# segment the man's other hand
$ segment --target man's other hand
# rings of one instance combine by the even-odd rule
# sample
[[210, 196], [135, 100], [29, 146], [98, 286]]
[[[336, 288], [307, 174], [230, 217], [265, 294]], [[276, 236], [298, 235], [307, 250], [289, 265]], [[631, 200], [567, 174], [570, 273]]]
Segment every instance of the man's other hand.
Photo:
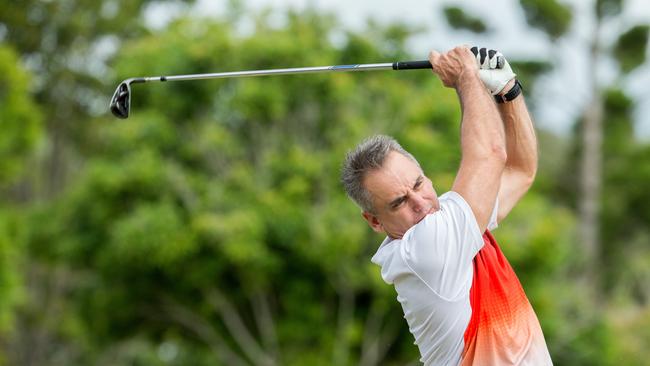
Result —
[[[503, 55], [499, 51], [493, 50], [489, 50], [485, 48], [472, 47], [471, 52], [475, 55], [476, 62], [480, 69], [479, 71], [479, 75], [486, 88], [490, 91], [492, 95], [496, 95], [500, 93], [508, 83], [514, 79], [516, 75], [512, 70], [509, 64]], [[498, 61], [500, 57], [503, 60], [502, 67], [498, 68], [499, 63]]]

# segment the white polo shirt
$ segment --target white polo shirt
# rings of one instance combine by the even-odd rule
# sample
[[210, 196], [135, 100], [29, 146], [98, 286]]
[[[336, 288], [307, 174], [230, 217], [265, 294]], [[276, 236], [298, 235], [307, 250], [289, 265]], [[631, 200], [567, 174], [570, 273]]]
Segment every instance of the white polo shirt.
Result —
[[[464, 345], [463, 337], [469, 323], [472, 312], [469, 296], [473, 278], [473, 259], [485, 243], [471, 208], [458, 193], [451, 191], [439, 197], [440, 210], [428, 215], [421, 221], [409, 229], [401, 239], [386, 238], [372, 258], [372, 262], [381, 266], [381, 276], [386, 283], [394, 285], [398, 295], [397, 299], [401, 304], [410, 330], [421, 353], [421, 361], [426, 365], [458, 365], [461, 361]], [[488, 228], [491, 230], [497, 227], [496, 220], [497, 207], [495, 207]]]

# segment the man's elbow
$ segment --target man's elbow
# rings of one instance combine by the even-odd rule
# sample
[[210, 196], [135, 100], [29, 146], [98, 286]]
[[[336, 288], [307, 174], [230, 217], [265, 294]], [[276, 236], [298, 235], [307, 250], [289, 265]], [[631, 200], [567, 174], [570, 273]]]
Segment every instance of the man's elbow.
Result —
[[521, 171], [517, 172], [516, 173], [515, 177], [517, 177], [518, 184], [521, 188], [523, 192], [527, 192], [532, 186], [534, 183], [536, 176], [536, 169], [532, 169], [534, 170]]
[[525, 174], [524, 182], [527, 188], [530, 188], [533, 184], [536, 177], [538, 167], [536, 162], [533, 163], [533, 164], [528, 167], [524, 174]]
[[479, 153], [475, 157], [477, 162], [485, 166], [490, 166], [492, 171], [498, 172], [502, 172], [506, 169], [507, 165], [507, 153], [505, 148], [497, 144], [493, 144], [492, 146], [486, 147]]
[[492, 145], [490, 150], [488, 154], [486, 155], [488, 156], [490, 160], [494, 161], [494, 163], [500, 165], [505, 166], [508, 159], [506, 147], [499, 144], [495, 144], [493, 145]]
[[523, 182], [526, 192], [527, 191], [531, 188], [534, 182], [536, 175], [536, 171], [533, 171], [532, 173], [525, 175]]

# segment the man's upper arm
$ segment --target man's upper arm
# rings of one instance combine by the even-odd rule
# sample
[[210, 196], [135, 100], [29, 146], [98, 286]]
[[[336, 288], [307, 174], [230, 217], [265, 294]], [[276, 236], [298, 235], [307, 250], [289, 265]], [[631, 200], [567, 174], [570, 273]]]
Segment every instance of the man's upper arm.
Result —
[[501, 159], [497, 157], [487, 157], [484, 159], [474, 159], [461, 162], [459, 172], [453, 185], [452, 190], [460, 194], [472, 209], [481, 233], [486, 230], [491, 215], [496, 202], [497, 196], [501, 182], [505, 159]]
[[483, 240], [471, 208], [458, 193], [452, 191], [441, 196], [441, 210], [427, 216], [404, 236], [400, 251], [403, 259], [418, 277], [440, 296], [448, 300], [454, 299], [467, 291], [471, 285], [472, 277], [472, 261], [476, 254], [483, 247]]
[[498, 195], [498, 207], [497, 222], [500, 223], [510, 212], [528, 190], [532, 184], [533, 178], [519, 171], [506, 168], [501, 177], [501, 182]]

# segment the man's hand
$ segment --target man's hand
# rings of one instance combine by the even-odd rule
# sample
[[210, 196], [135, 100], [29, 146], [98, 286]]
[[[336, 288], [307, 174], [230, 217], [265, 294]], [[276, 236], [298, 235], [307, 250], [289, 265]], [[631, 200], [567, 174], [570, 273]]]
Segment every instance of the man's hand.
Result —
[[458, 88], [459, 80], [465, 75], [477, 74], [478, 69], [478, 65], [473, 55], [467, 46], [459, 46], [443, 54], [441, 54], [434, 50], [430, 51], [429, 58], [434, 73], [437, 74], [445, 86], [454, 88]]
[[[479, 66], [479, 75], [485, 86], [490, 91], [492, 95], [496, 95], [503, 91], [506, 85], [510, 83], [514, 79], [516, 75], [512, 70], [509, 64], [500, 52], [483, 48], [472, 47], [471, 51], [474, 55]], [[497, 61], [500, 56], [503, 60], [503, 64], [501, 68], [497, 68]]]

